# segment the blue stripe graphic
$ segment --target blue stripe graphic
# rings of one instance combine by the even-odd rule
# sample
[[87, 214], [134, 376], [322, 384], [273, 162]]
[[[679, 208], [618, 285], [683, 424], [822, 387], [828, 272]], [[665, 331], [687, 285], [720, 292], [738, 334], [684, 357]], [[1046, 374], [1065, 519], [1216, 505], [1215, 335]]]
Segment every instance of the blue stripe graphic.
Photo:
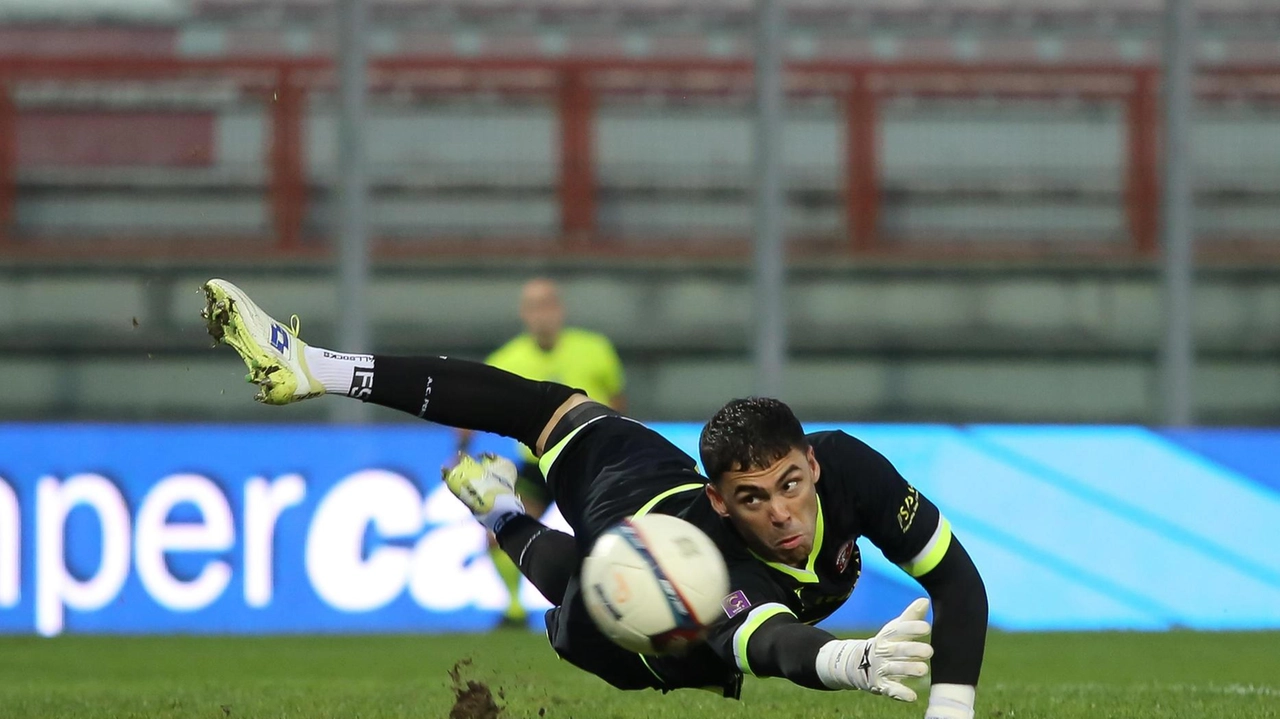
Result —
[[1185, 449], [1203, 456], [1224, 467], [1228, 468], [1258, 485], [1280, 495], [1280, 435], [1280, 431], [1264, 429], [1205, 429], [1183, 430], [1167, 429], [1159, 432], [1164, 438]]
[[970, 442], [995, 457], [1020, 468], [1077, 496], [1122, 519], [1153, 529], [1177, 543], [1214, 561], [1231, 566], [1280, 589], [1280, 573], [1240, 555], [1209, 538], [1192, 532], [1159, 515], [1093, 488], [1042, 463], [988, 439], [978, 428], [971, 431]]
[[621, 524], [612, 531], [626, 540], [630, 545], [653, 570], [656, 579], [672, 612], [672, 616], [676, 621], [676, 628], [683, 629], [693, 629], [699, 627], [697, 622], [661, 566], [653, 556], [642, 538], [628, 519]]
[[[455, 450], [453, 432], [420, 424], [355, 428], [303, 425], [14, 424], [0, 424], [0, 633], [280, 633], [485, 631], [508, 604], [507, 593], [487, 560], [484, 530], [441, 482], [439, 469]], [[816, 424], [806, 429], [840, 428], [876, 448], [951, 521], [956, 538], [972, 556], [987, 586], [992, 626], [1004, 630], [1280, 629], [1280, 429], [1155, 431], [1139, 427], [1072, 427]], [[863, 577], [849, 601], [822, 623], [834, 631], [877, 628], [925, 591], [862, 537]], [[684, 632], [698, 620], [663, 573], [659, 587]], [[698, 424], [653, 424], [653, 430], [696, 452]], [[168, 528], [202, 529], [209, 546], [187, 549], [170, 546]], [[67, 579], [98, 583], [101, 603], [73, 602]], [[641, 528], [613, 529], [656, 567]], [[514, 456], [511, 440], [477, 436], [477, 450]], [[532, 617], [549, 605], [527, 584], [520, 595]], [[554, 508], [543, 520], [556, 529], [570, 529]], [[209, 576], [209, 591], [196, 591], [190, 579]]]

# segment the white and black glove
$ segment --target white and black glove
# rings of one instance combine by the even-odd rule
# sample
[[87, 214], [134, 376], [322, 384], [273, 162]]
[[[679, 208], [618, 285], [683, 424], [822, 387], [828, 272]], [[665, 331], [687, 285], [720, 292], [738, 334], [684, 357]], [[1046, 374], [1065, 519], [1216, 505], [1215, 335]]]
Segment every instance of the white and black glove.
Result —
[[922, 598], [916, 600], [898, 617], [886, 624], [873, 638], [862, 640], [832, 640], [818, 651], [816, 670], [822, 683], [830, 689], [857, 689], [911, 703], [917, 699], [916, 692], [902, 684], [902, 678], [925, 676], [930, 668], [926, 662], [933, 654], [932, 646], [918, 639], [930, 633], [931, 626], [924, 618], [928, 612], [929, 600]]

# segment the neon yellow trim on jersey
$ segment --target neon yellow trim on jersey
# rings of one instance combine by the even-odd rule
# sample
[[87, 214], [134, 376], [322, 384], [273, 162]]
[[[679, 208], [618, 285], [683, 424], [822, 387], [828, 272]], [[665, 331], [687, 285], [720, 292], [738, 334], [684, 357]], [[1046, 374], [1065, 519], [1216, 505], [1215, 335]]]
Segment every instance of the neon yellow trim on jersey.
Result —
[[802, 583], [809, 584], [819, 583], [819, 579], [814, 569], [814, 565], [822, 547], [824, 535], [824, 520], [820, 498], [816, 497], [818, 508], [814, 544], [809, 555], [806, 568], [801, 569], [784, 564], [766, 560], [753, 552], [754, 556], [768, 566], [789, 576]]
[[754, 674], [750, 667], [747, 652], [750, 637], [764, 622], [773, 617], [782, 614], [790, 614], [794, 617], [794, 612], [782, 605], [770, 603], [760, 607], [749, 615], [741, 627], [735, 632], [734, 641], [734, 655], [740, 670], [745, 674]]
[[567, 447], [569, 443], [582, 429], [603, 417], [596, 417], [575, 428], [563, 439], [545, 452], [539, 460], [538, 465], [544, 477], [549, 476], [550, 469], [563, 450]]
[[932, 546], [917, 560], [900, 566], [908, 574], [913, 577], [919, 577], [933, 570], [940, 562], [951, 544], [952, 534], [950, 523], [945, 517], [940, 517], [940, 522], [935, 535], [931, 540]]
[[667, 490], [655, 496], [640, 508], [633, 516], [636, 517], [642, 517], [651, 511], [658, 503], [671, 496], [678, 493], [704, 488], [705, 484], [685, 484]]
[[649, 664], [644, 654], [638, 654], [643, 664], [658, 681], [661, 685], [665, 686], [666, 684], [660, 675], [655, 671], [652, 668]]

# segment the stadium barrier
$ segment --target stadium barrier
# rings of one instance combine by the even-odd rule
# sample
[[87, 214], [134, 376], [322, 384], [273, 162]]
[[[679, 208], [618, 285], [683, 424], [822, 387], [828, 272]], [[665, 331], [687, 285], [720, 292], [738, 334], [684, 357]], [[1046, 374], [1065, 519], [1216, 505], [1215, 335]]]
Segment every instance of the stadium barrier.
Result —
[[[786, 89], [794, 106], [815, 104], [832, 117], [830, 147], [819, 131], [824, 159], [801, 158], [809, 176], [791, 178], [796, 216], [808, 205], [821, 205], [799, 239], [818, 253], [901, 251], [911, 240], [930, 241], [926, 256], [936, 256], [939, 242], [969, 243], [1010, 236], [1015, 250], [1045, 234], [1077, 251], [1148, 257], [1156, 253], [1159, 203], [1158, 69], [1146, 65], [889, 64], [810, 61], [790, 65]], [[158, 251], [143, 235], [167, 235], [181, 254], [316, 253], [324, 248], [318, 197], [329, 182], [307, 149], [316, 107], [332, 100], [336, 82], [331, 62], [317, 58], [204, 59], [0, 56], [0, 254], [85, 251]], [[731, 254], [742, 251], [745, 231], [730, 221], [694, 232], [699, 216], [672, 215], [666, 222], [701, 241], [692, 245], [668, 227], [650, 227], [638, 238], [600, 218], [637, 212], [654, 193], [685, 193], [692, 186], [715, 197], [742, 196], [750, 180], [747, 157], [685, 177], [690, 168], [644, 165], [652, 146], [635, 139], [620, 149], [626, 161], [614, 168], [605, 151], [628, 121], [606, 122], [609, 108], [683, 107], [746, 107], [753, 87], [748, 62], [704, 60], [457, 59], [404, 56], [372, 61], [369, 88], [375, 104], [411, 107], [456, 101], [540, 107], [520, 152], [539, 160], [519, 172], [509, 157], [430, 158], [419, 167], [375, 168], [375, 181], [390, 193], [442, 192], [473, 199], [478, 187], [524, 199], [508, 208], [512, 227], [426, 227], [410, 210], [385, 240], [384, 250], [473, 254], [476, 233], [500, 236], [488, 252], [567, 252], [579, 254]], [[959, 132], [948, 145], [928, 148], [932, 157], [990, 146], [976, 166], [959, 168], [965, 179], [937, 177], [936, 166], [903, 167], [904, 177], [886, 177], [886, 155], [917, 143], [910, 134], [887, 142], [887, 118], [898, 104], [949, 102], [962, 117], [998, 105], [1015, 127], [1025, 110], [1044, 117], [1084, 113], [1083, 140], [1027, 135], [1012, 147]], [[106, 202], [162, 189], [226, 203], [197, 212], [210, 226], [186, 228], [171, 214], [152, 217], [157, 227], [92, 226], [104, 213], [67, 218], [47, 206], [49, 192], [80, 193]], [[1199, 79], [1199, 99], [1212, 107], [1273, 107], [1278, 93], [1275, 66], [1206, 68]], [[1260, 149], [1233, 162], [1211, 186], [1234, 202], [1265, 203], [1276, 191], [1268, 153]], [[1054, 222], [1011, 214], [1006, 228], [956, 219], [954, 205], [1028, 196], [1044, 205]], [[1243, 242], [1272, 240], [1271, 224], [1247, 223], [1211, 228], [1215, 239]], [[905, 194], [932, 208], [912, 221], [901, 218]], [[493, 177], [475, 175], [487, 161], [505, 168]], [[602, 209], [616, 195], [636, 195], [639, 200]], [[706, 131], [684, 142], [706, 143]]]
[[[455, 446], [451, 431], [433, 427], [334, 428], [317, 426], [43, 425], [0, 424], [0, 633], [231, 633], [479, 631], [493, 624], [506, 596], [489, 563], [483, 532], [440, 482], [440, 468]], [[1155, 431], [1134, 427], [851, 425], [842, 427], [883, 451], [907, 478], [940, 506], [984, 574], [994, 627], [1011, 630], [1096, 629], [1231, 629], [1280, 627], [1280, 556], [1274, 552], [1275, 527], [1280, 526], [1280, 431]], [[921, 591], [863, 539], [864, 572], [852, 599], [824, 625], [840, 629], [878, 625]], [[698, 425], [655, 425], [686, 451], [695, 451]], [[509, 440], [482, 436], [477, 450], [509, 451]], [[521, 596], [531, 610], [547, 606], [527, 584]]]

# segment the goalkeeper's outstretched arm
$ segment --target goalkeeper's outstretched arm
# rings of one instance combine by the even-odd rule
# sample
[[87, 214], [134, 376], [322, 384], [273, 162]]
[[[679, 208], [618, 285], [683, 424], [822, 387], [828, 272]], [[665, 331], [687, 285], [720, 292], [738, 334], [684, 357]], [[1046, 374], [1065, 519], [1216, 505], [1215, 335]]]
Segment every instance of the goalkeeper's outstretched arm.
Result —
[[933, 600], [934, 618], [931, 642], [934, 649], [930, 703], [925, 715], [926, 719], [972, 719], [976, 688], [983, 660], [988, 622], [988, 602], [985, 587], [978, 571], [967, 552], [957, 539], [949, 536], [949, 546], [936, 566], [916, 578]]
[[739, 627], [734, 638], [734, 657], [743, 672], [761, 676], [779, 676], [808, 688], [829, 690], [858, 689], [908, 702], [916, 700], [916, 692], [902, 684], [903, 678], [924, 676], [928, 671], [927, 659], [933, 654], [932, 647], [920, 640], [929, 633], [930, 627], [926, 619], [928, 600], [918, 599], [899, 616], [884, 626], [876, 636], [868, 639], [839, 639], [824, 631], [800, 622], [780, 604], [759, 606]]

